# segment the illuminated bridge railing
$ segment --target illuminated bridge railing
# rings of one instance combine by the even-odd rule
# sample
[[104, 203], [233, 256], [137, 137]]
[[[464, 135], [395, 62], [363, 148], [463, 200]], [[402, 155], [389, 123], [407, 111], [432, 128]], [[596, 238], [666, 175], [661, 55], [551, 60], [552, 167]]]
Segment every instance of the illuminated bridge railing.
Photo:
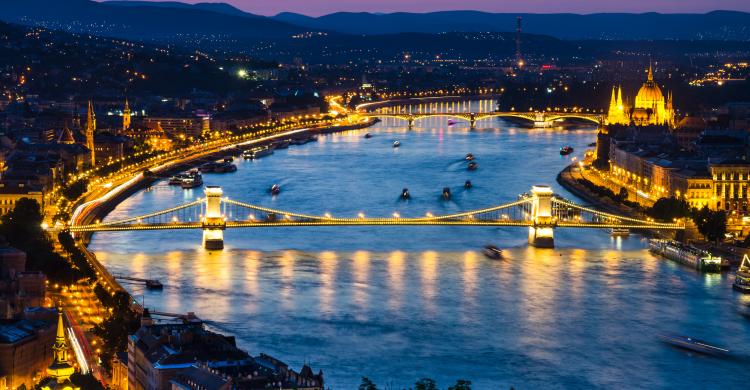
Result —
[[[534, 215], [534, 196], [522, 196], [518, 200], [493, 207], [444, 215], [428, 215], [421, 217], [403, 217], [397, 214], [389, 217], [377, 218], [367, 218], [363, 213], [351, 218], [335, 217], [329, 214], [316, 215], [279, 210], [223, 198], [221, 202], [223, 224], [209, 226], [213, 228], [279, 227], [308, 226], [350, 226], [357, 225], [384, 226], [388, 225], [421, 226], [431, 225], [462, 226], [493, 226], [526, 227], [539, 226]], [[205, 212], [205, 203], [203, 199], [198, 200], [168, 209], [130, 218], [87, 225], [73, 225], [66, 229], [72, 232], [183, 229], [204, 229], [209, 227], [202, 222]], [[551, 201], [552, 207], [552, 218], [543, 222], [544, 226], [572, 228], [608, 228], [682, 230], [684, 225], [673, 223], [662, 223], [611, 214], [582, 206], [558, 197], [553, 197]]]

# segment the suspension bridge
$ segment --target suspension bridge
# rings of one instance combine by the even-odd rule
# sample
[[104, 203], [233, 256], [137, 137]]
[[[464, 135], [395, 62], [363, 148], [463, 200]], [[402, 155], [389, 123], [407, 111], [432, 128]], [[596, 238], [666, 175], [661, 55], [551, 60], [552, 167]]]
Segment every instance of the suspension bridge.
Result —
[[172, 229], [201, 229], [203, 233], [203, 244], [206, 249], [223, 249], [224, 230], [236, 228], [305, 227], [316, 226], [428, 226], [432, 225], [457, 226], [527, 227], [530, 245], [541, 247], [554, 247], [554, 228], [607, 228], [630, 229], [684, 230], [684, 225], [676, 223], [663, 223], [610, 214], [579, 205], [555, 195], [549, 186], [537, 185], [514, 201], [487, 208], [445, 215], [428, 214], [423, 217], [402, 217], [396, 213], [389, 217], [379, 218], [367, 218], [363, 213], [353, 218], [334, 217], [329, 214], [313, 215], [273, 209], [233, 200], [225, 197], [221, 188], [217, 186], [206, 186], [205, 198], [148, 214], [119, 220], [67, 226], [65, 229], [72, 233], [87, 233], [109, 231], [155, 230]]
[[604, 124], [605, 120], [605, 116], [599, 114], [576, 112], [551, 112], [547, 111], [533, 112], [522, 112], [510, 111], [506, 112], [496, 111], [494, 112], [469, 112], [467, 113], [455, 112], [359, 112], [357, 115], [364, 117], [389, 118], [394, 118], [407, 121], [409, 128], [413, 128], [414, 122], [421, 119], [435, 117], [447, 117], [465, 120], [469, 122], [472, 129], [476, 127], [476, 122], [480, 120], [495, 117], [516, 118], [532, 122], [535, 127], [539, 128], [550, 127], [554, 125], [555, 121], [565, 119], [578, 119], [592, 122], [598, 125]]

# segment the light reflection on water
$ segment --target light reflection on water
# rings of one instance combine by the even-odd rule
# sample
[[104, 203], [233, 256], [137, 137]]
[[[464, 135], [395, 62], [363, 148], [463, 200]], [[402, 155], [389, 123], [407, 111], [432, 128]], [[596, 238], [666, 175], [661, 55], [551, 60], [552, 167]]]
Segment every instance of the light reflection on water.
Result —
[[[226, 231], [227, 250], [208, 252], [200, 248], [200, 231], [96, 233], [91, 246], [112, 272], [159, 279], [166, 284], [163, 292], [148, 292], [137, 286], [128, 285], [139, 299], [144, 293], [146, 305], [167, 312], [194, 311], [218, 330], [236, 336], [239, 344], [253, 354], [268, 352], [298, 368], [305, 362], [324, 370], [328, 383], [336, 389], [354, 389], [361, 375], [407, 388], [417, 377], [433, 377], [445, 388], [457, 378], [471, 379], [477, 388], [680, 388], [737, 388], [745, 382], [738, 373], [748, 366], [749, 324], [734, 311], [736, 305], [750, 300], [732, 292], [730, 275], [701, 275], [674, 263], [651, 257], [640, 237], [612, 238], [603, 230], [557, 230], [555, 250], [528, 248], [524, 229], [427, 227], [391, 228], [349, 227]], [[546, 183], [570, 198], [554, 181], [555, 175], [569, 160], [558, 155], [561, 145], [574, 145], [578, 157], [596, 134], [589, 129], [571, 131], [515, 129], [495, 120], [479, 121], [479, 131], [469, 131], [467, 124], [445, 127], [446, 118], [423, 120], [411, 132], [389, 119], [371, 129], [320, 137], [319, 142], [289, 149], [257, 161], [239, 161], [236, 174], [204, 176], [207, 184], [221, 184], [227, 195], [239, 201], [303, 212], [330, 212], [336, 216], [384, 216], [396, 211], [404, 215], [436, 214], [490, 206], [511, 200], [534, 184]], [[109, 219], [138, 215], [196, 199], [202, 191], [185, 191], [162, 183], [134, 195], [114, 210]], [[744, 356], [736, 361], [688, 355], [659, 343], [654, 336], [662, 331], [690, 334], [736, 350]], [[488, 260], [478, 250], [487, 242], [507, 248], [505, 261]], [[467, 174], [460, 161], [467, 151], [476, 154], [481, 169]], [[454, 186], [452, 202], [438, 201], [441, 187]], [[272, 199], [265, 190], [276, 181], [282, 184], [282, 194]], [[402, 187], [409, 187], [414, 199], [406, 203], [396, 200]], [[469, 177], [476, 185], [470, 192], [459, 187]], [[395, 138], [403, 142], [397, 151], [390, 145]], [[365, 141], [364, 131], [375, 135]]]

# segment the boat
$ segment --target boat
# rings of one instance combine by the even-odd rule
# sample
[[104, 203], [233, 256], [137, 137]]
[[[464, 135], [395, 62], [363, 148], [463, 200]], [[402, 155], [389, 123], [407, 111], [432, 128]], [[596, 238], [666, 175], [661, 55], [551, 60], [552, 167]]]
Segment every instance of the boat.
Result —
[[244, 151], [242, 154], [242, 157], [247, 160], [248, 159], [255, 159], [269, 155], [273, 154], [273, 149], [269, 147], [260, 147]]
[[467, 189], [471, 189], [473, 186], [472, 182], [470, 180], [466, 180], [464, 184], [464, 188]]
[[471, 171], [476, 170], [478, 168], [478, 164], [476, 162], [472, 161], [467, 165], [467, 169]]
[[708, 252], [695, 247], [691, 245], [685, 245], [675, 241], [663, 239], [653, 239], [649, 241], [650, 251], [669, 259], [689, 266], [701, 272], [719, 272], [724, 268], [729, 266], [728, 262], [722, 261], [722, 257], [714, 257]]
[[272, 148], [275, 149], [284, 149], [288, 148], [290, 144], [290, 140], [284, 140], [282, 141], [276, 141], [272, 144]]
[[146, 280], [145, 284], [147, 289], [154, 290], [161, 290], [163, 289], [163, 285], [160, 281], [156, 280], [148, 279], [150, 280]]
[[571, 146], [566, 146], [560, 149], [560, 155], [567, 155], [571, 154], [574, 150]]
[[189, 175], [187, 174], [181, 173], [183, 174], [178, 174], [171, 177], [168, 182], [169, 185], [180, 185], [183, 179], [189, 177]]
[[372, 134], [370, 133], [366, 133], [363, 137], [367, 139], [372, 138]]
[[237, 169], [236, 165], [227, 162], [223, 162], [217, 164], [214, 169], [215, 174], [216, 173], [224, 173], [235, 172]]
[[447, 122], [448, 126], [452, 126], [456, 124], [457, 122], [456, 120], [450, 119]]
[[269, 190], [272, 195], [277, 195], [279, 194], [281, 190], [279, 185], [277, 184], [273, 184]]
[[451, 197], [451, 192], [449, 187], [444, 187], [442, 191], [442, 196], [444, 200], [449, 200]]
[[223, 162], [228, 163], [230, 163], [234, 161], [234, 160], [233, 156], [226, 156], [223, 158]]
[[733, 285], [733, 289], [746, 294], [750, 293], [750, 259], [747, 254], [745, 254], [735, 275], [735, 279]]
[[317, 141], [317, 136], [309, 136], [307, 137], [303, 137], [293, 139], [289, 142], [294, 145], [303, 145], [310, 142], [315, 141]]
[[495, 246], [491, 245], [487, 245], [483, 247], [482, 252], [487, 258], [498, 260], [503, 258], [502, 250], [499, 248]]
[[397, 140], [393, 142], [393, 147], [396, 148], [400, 147], [401, 144], [400, 141]]
[[188, 189], [198, 187], [202, 185], [203, 183], [202, 176], [198, 173], [194, 174], [184, 178], [183, 178], [180, 184], [183, 189]]
[[401, 199], [409, 199], [410, 197], [410, 196], [408, 188], [403, 188], [402, 191], [401, 196], [400, 194]]
[[215, 162], [209, 162], [202, 164], [198, 167], [199, 171], [203, 173], [214, 172], [218, 164]]
[[664, 342], [677, 347], [695, 352], [717, 356], [728, 356], [731, 352], [727, 349], [709, 344], [705, 341], [688, 336], [676, 335], [659, 335], [658, 337]]
[[610, 235], [614, 237], [628, 237], [630, 234], [630, 230], [626, 228], [612, 228], [610, 231]]
[[465, 157], [465, 160], [469, 161], [473, 161], [475, 158], [473, 154], [471, 153], [467, 153]]
[[588, 147], [595, 147], [597, 145], [596, 142], [595, 142], [588, 144]]

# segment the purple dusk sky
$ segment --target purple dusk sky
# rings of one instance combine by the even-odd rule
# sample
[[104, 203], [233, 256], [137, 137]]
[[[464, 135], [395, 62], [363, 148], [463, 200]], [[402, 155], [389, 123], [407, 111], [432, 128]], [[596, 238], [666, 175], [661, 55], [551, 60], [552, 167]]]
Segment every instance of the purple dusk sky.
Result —
[[[477, 10], [493, 12], [519, 12], [542, 13], [565, 12], [577, 13], [624, 12], [701, 13], [718, 9], [731, 10], [750, 11], [750, 1], [746, 0], [588, 0], [408, 0], [222, 0], [248, 12], [264, 15], [274, 15], [280, 12], [288, 11], [317, 16], [339, 11], [368, 12], [424, 12], [444, 10]], [[220, 2], [213, 0], [177, 0], [190, 3], [203, 2]]]

